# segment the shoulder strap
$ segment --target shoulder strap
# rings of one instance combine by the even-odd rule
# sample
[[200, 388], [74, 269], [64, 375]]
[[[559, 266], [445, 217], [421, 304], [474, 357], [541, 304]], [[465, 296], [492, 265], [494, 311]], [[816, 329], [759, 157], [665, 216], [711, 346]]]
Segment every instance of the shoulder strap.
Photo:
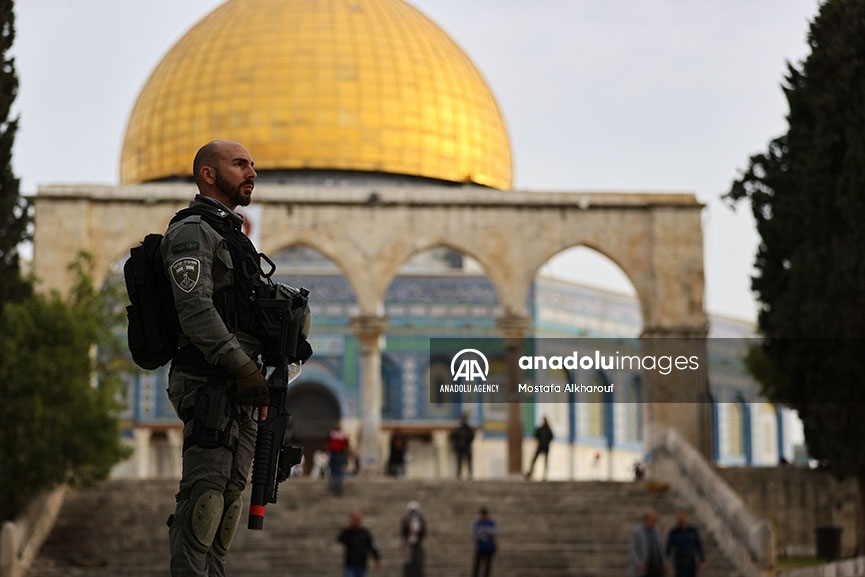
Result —
[[181, 221], [191, 216], [198, 215], [219, 233], [224, 236], [232, 230], [231, 220], [227, 215], [224, 217], [219, 217], [203, 207], [193, 206], [178, 211], [170, 221], [170, 225]]

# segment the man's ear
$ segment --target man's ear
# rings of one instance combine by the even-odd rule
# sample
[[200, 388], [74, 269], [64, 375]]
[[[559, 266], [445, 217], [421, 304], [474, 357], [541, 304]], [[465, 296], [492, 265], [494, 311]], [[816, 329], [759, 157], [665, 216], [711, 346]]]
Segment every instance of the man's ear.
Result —
[[215, 169], [206, 165], [202, 167], [200, 172], [202, 181], [212, 186], [215, 183], [216, 173]]

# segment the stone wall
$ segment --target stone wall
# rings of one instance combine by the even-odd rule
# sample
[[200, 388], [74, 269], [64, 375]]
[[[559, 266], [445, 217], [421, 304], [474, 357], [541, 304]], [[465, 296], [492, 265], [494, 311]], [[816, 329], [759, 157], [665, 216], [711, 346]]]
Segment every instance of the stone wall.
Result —
[[774, 524], [778, 556], [813, 556], [816, 551], [816, 528], [826, 526], [842, 526], [842, 558], [856, 554], [856, 515], [859, 499], [854, 478], [840, 482], [827, 471], [788, 466], [768, 468], [717, 468], [717, 472], [739, 495], [753, 515], [770, 520]]

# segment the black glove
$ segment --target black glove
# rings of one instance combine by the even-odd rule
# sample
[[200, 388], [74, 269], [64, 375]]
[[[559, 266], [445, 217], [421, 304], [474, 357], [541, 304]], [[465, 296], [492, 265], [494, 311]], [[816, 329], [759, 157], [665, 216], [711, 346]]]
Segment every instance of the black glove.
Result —
[[265, 378], [256, 363], [250, 360], [237, 371], [233, 375], [236, 387], [236, 398], [238, 405], [249, 406], [266, 406], [269, 401], [269, 389]]

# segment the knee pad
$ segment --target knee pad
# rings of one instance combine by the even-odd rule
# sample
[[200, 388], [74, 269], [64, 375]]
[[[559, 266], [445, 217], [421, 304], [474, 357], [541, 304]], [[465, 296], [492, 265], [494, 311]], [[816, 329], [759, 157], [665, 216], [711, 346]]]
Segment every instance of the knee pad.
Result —
[[207, 552], [213, 543], [223, 515], [224, 507], [223, 489], [220, 485], [206, 481], [199, 481], [193, 485], [190, 495], [185, 522], [183, 524], [184, 534], [188, 542], [196, 549], [203, 552]]
[[231, 489], [225, 491], [223, 495], [224, 503], [224, 508], [220, 522], [213, 543], [213, 548], [215, 552], [223, 556], [227, 555], [228, 550], [239, 525], [242, 513], [242, 498], [240, 490]]

